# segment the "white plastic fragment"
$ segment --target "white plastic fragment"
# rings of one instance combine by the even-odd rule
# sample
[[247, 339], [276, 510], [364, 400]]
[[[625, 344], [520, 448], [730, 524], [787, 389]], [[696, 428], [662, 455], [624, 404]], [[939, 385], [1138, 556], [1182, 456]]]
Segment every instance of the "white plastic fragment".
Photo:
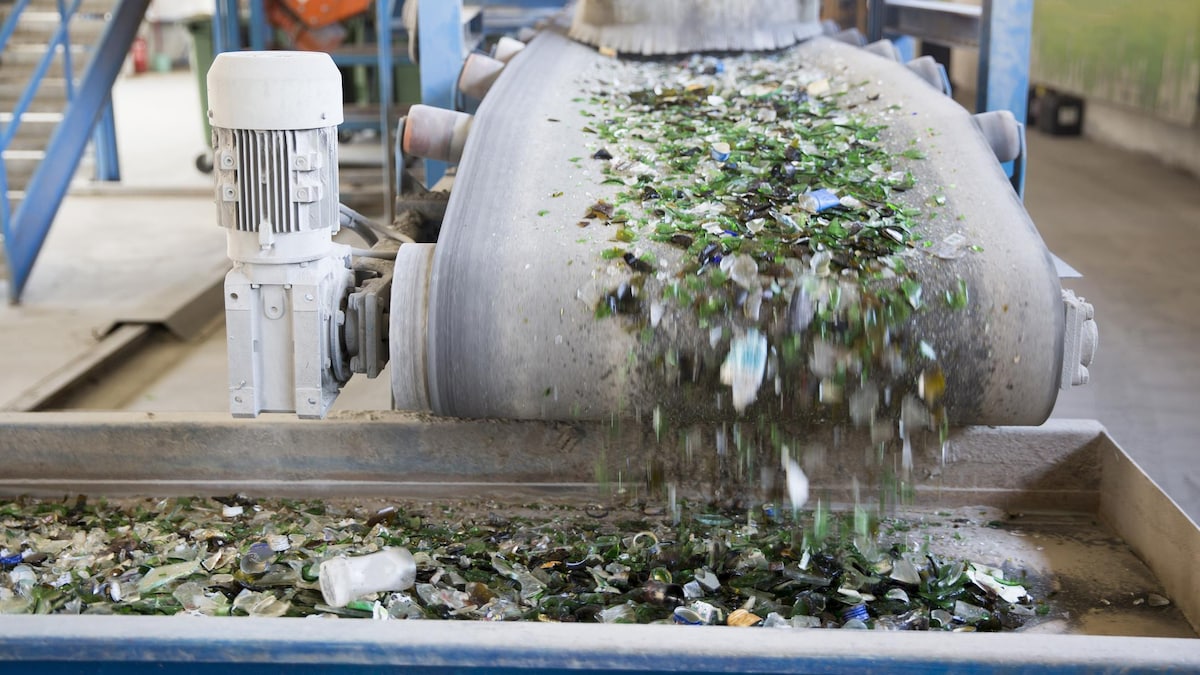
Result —
[[733, 405], [739, 413], [755, 401], [765, 373], [767, 350], [767, 341], [765, 336], [756, 329], [750, 329], [745, 335], [737, 337], [731, 342], [729, 353], [721, 368], [721, 383], [732, 387]]
[[322, 594], [327, 604], [333, 607], [342, 607], [356, 598], [376, 592], [402, 590], [412, 587], [416, 577], [416, 565], [412, 555], [405, 548], [387, 548], [365, 556], [332, 558], [321, 563], [319, 570], [319, 581]]
[[265, 539], [271, 550], [275, 552], [281, 552], [289, 550], [291, 546], [290, 538], [286, 535], [266, 535]]
[[797, 512], [807, 502], [809, 495], [809, 482], [806, 475], [794, 458], [788, 457], [785, 464], [788, 493], [793, 513]]

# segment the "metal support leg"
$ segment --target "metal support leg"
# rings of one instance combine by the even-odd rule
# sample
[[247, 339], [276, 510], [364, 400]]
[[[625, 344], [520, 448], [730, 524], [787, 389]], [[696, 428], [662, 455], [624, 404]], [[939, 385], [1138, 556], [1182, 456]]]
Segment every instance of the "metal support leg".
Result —
[[98, 181], [108, 181], [113, 182], [120, 181], [120, 168], [113, 107], [110, 96], [101, 112], [94, 129], [92, 139], [95, 155], [94, 179]]
[[391, 133], [391, 115], [390, 111], [393, 95], [394, 76], [392, 48], [392, 22], [395, 5], [394, 0], [376, 0], [377, 64], [377, 72], [379, 95], [379, 112], [382, 155], [384, 199], [384, 222], [389, 224], [393, 221], [395, 194], [393, 187], [395, 171], [403, 169], [395, 166], [389, 134]]
[[868, 42], [874, 42], [884, 38], [885, 22], [886, 0], [868, 0], [867, 5], [867, 29], [866, 34]]
[[[987, 0], [983, 3], [976, 111], [1010, 110], [1023, 126], [1027, 115], [1033, 0]], [[1023, 176], [1018, 177], [1016, 168], [1011, 161], [1003, 165], [1007, 174], [1014, 179], [1014, 186], [1019, 194], [1023, 193]]]
[[[456, 81], [463, 61], [462, 0], [419, 0], [418, 25], [418, 34], [421, 35], [419, 61], [422, 103], [449, 109], [454, 109]], [[441, 162], [425, 160], [426, 185], [431, 188], [445, 173], [446, 165]]]
[[1029, 83], [1029, 65], [1031, 45], [1031, 31], [1034, 0], [987, 0], [983, 3], [976, 111], [1009, 110], [1022, 125], [1026, 120]]
[[266, 22], [265, 12], [263, 4], [263, 0], [250, 0], [249, 5], [249, 45], [251, 50], [258, 51], [265, 50], [270, 29]]
[[214, 57], [218, 54], [228, 51], [226, 43], [224, 25], [224, 8], [222, 0], [216, 0], [214, 7], [214, 13], [212, 19], [212, 35], [213, 53]]
[[230, 51], [236, 51], [241, 50], [238, 0], [215, 0], [213, 20], [213, 35], [214, 55]]

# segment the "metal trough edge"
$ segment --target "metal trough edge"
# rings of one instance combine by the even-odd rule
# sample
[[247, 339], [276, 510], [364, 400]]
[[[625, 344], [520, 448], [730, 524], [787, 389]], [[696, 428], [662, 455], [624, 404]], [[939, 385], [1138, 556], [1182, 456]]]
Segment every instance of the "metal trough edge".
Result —
[[775, 631], [758, 629], [749, 640], [746, 631], [731, 628], [576, 624], [400, 622], [290, 619], [230, 619], [130, 617], [33, 617], [0, 617], [0, 660], [38, 662], [40, 673], [81, 672], [84, 663], [101, 672], [160, 672], [167, 667], [202, 673], [222, 673], [235, 663], [239, 672], [445, 672], [522, 672], [611, 671], [711, 673], [958, 672], [1017, 673], [1033, 669], [1046, 673], [1195, 671], [1200, 665], [1200, 653], [1194, 640], [1180, 639], [1011, 634], [956, 635], [825, 630]]
[[[635, 456], [654, 444], [639, 424], [577, 424], [450, 419], [394, 412], [342, 414], [320, 422], [268, 416], [255, 420], [234, 420], [223, 414], [69, 413], [0, 413], [0, 450], [6, 455], [0, 495], [81, 493], [170, 495], [243, 491], [265, 495], [433, 497], [542, 495], [579, 499], [602, 493], [594, 481], [595, 459], [619, 448]], [[1096, 514], [1143, 559], [1195, 629], [1200, 629], [1200, 581], [1195, 571], [1200, 557], [1200, 530], [1110, 438], [1099, 423], [1089, 420], [1052, 420], [1039, 427], [1008, 428], [968, 427], [952, 433], [952, 455], [938, 476], [917, 487], [918, 504], [986, 504], [1008, 509], [1073, 511]], [[26, 630], [26, 624], [0, 617], [0, 628]], [[93, 618], [83, 617], [68, 625], [90, 626]], [[1183, 641], [1200, 656], [1195, 641]], [[844, 487], [831, 483], [835, 495]]]

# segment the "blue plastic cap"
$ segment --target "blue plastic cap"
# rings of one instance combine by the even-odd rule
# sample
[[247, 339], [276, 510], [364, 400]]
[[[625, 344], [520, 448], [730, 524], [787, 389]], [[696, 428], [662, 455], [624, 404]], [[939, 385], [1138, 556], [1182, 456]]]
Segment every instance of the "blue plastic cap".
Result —
[[834, 193], [827, 189], [819, 189], [805, 193], [816, 200], [816, 210], [818, 213], [840, 205], [840, 198]]

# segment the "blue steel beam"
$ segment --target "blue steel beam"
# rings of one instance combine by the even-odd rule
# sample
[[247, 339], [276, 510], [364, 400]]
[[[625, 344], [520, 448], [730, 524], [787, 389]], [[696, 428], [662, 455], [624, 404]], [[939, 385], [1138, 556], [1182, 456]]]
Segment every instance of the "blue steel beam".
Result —
[[[17, 131], [21, 119], [28, 109], [57, 53], [57, 46], [62, 45], [65, 51], [69, 49], [67, 26], [61, 22], [48, 43], [46, 52], [42, 55], [34, 69], [29, 81], [23, 90], [12, 110], [12, 122], [4, 128], [3, 132], [0, 136], [0, 147], [7, 149]], [[78, 8], [81, 0], [75, 0], [68, 14], [73, 15]]]
[[0, 52], [3, 52], [9, 40], [15, 31], [19, 18], [21, 14], [29, 4], [30, 0], [18, 0], [12, 6], [2, 26], [0, 26]]
[[1021, 124], [1026, 122], [1032, 21], [1034, 0], [986, 0], [983, 5], [980, 45], [976, 111], [1010, 110]]
[[384, 198], [383, 213], [385, 223], [391, 223], [394, 215], [394, 207], [395, 193], [393, 187], [393, 173], [401, 168], [394, 166], [389, 140], [391, 109], [393, 94], [394, 76], [392, 46], [392, 30], [394, 13], [397, 6], [395, 0], [376, 0], [376, 14], [377, 84], [379, 91], [379, 128], [382, 139], [382, 157]]
[[[1032, 36], [1033, 0], [985, 0], [983, 6], [976, 100], [976, 111], [1010, 110], [1023, 127], [1026, 120], [1029, 85], [1029, 66]], [[1023, 196], [1024, 180], [1023, 170], [1008, 161], [1003, 166], [1019, 195]]]
[[94, 179], [98, 181], [120, 181], [120, 169], [113, 107], [110, 97], [106, 102], [101, 112], [93, 131], [93, 145], [95, 156]]
[[120, 0], [113, 12], [74, 98], [67, 108], [63, 119], [50, 139], [46, 154], [47, 160], [40, 163], [27, 185], [25, 198], [18, 208], [5, 241], [10, 271], [9, 297], [12, 302], [19, 301], [35, 262], [98, 118], [109, 98], [112, 86], [136, 35], [150, 0]]
[[70, 22], [79, 6], [78, 1], [68, 8], [66, 0], [57, 0], [57, 5], [63, 38], [61, 55], [63, 75], [65, 80], [66, 98], [69, 103], [73, 95], [74, 79], [74, 70], [70, 47], [70, 37], [69, 30]]
[[[456, 82], [464, 59], [463, 47], [462, 0], [419, 0], [418, 27], [421, 100], [423, 104], [449, 109], [455, 109]], [[446, 163], [426, 160], [425, 165], [425, 184], [431, 188], [446, 172]]]
[[214, 57], [218, 54], [230, 51], [237, 51], [241, 50], [240, 35], [240, 18], [237, 0], [215, 0], [213, 19], [213, 35]]
[[264, 0], [249, 0], [249, 48], [254, 51], [264, 51], [268, 41], [270, 30], [265, 17]]

